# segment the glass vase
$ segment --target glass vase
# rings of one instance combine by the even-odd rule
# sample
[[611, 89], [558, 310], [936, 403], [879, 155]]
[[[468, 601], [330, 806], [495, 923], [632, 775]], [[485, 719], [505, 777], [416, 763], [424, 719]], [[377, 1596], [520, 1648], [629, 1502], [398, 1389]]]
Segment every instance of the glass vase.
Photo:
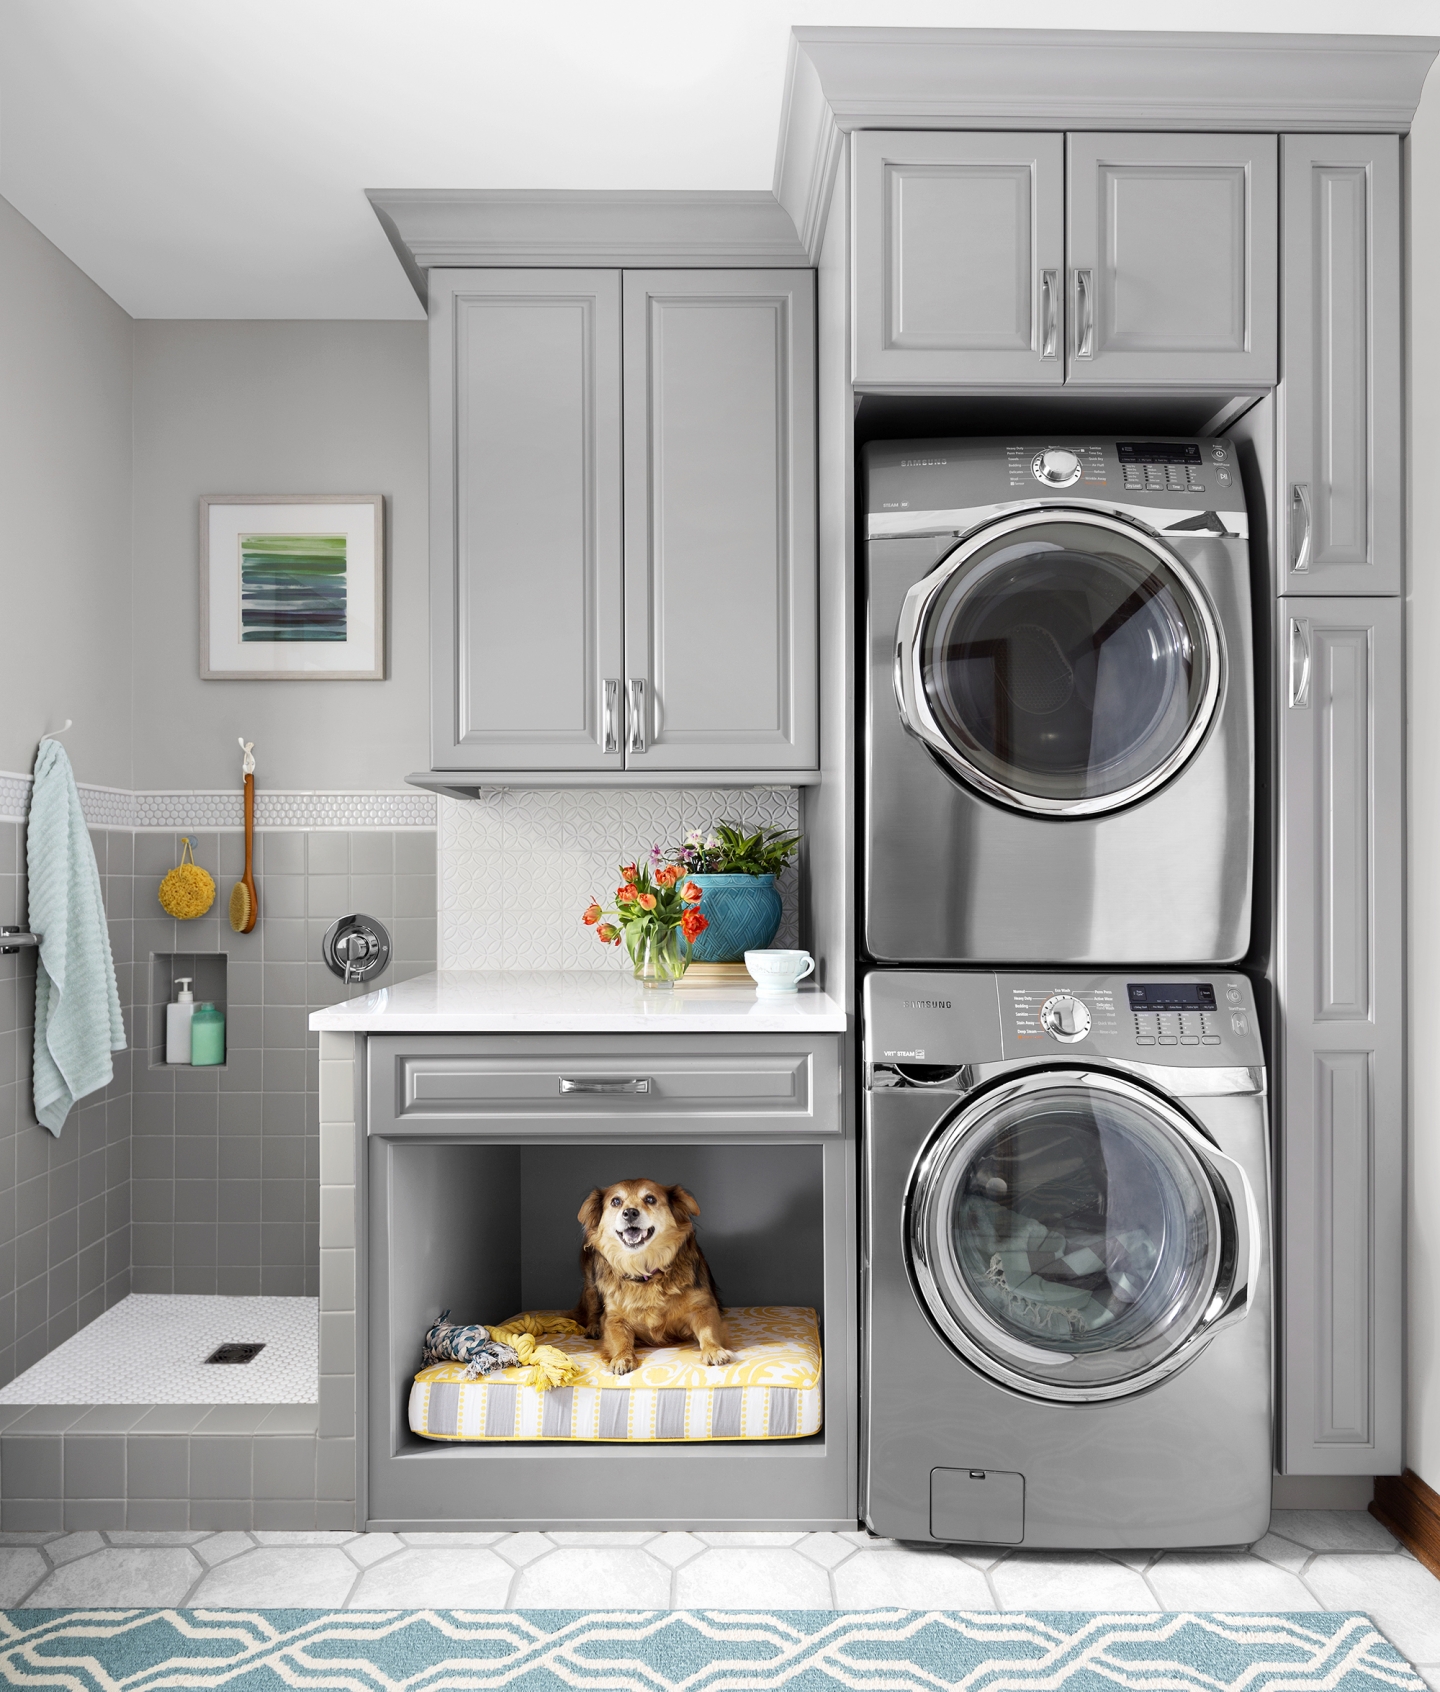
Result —
[[679, 929], [656, 930], [652, 929], [641, 935], [631, 950], [635, 979], [646, 989], [669, 990], [684, 973], [689, 963], [690, 948]]

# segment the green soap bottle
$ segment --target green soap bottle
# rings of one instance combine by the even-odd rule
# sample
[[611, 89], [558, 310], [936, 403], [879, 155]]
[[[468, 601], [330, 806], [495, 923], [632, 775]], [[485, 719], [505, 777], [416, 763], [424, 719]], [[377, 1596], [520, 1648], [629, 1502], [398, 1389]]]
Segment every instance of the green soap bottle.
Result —
[[195, 1066], [223, 1064], [225, 1057], [224, 1015], [213, 1002], [197, 1002], [191, 1020], [191, 1064]]

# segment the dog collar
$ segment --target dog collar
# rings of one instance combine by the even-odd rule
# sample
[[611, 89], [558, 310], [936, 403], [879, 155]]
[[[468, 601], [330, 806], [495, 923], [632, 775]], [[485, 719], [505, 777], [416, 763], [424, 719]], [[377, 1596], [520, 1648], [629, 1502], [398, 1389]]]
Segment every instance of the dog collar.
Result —
[[640, 1283], [645, 1283], [659, 1275], [662, 1271], [659, 1268], [642, 1275], [627, 1275], [623, 1277], [628, 1281]]

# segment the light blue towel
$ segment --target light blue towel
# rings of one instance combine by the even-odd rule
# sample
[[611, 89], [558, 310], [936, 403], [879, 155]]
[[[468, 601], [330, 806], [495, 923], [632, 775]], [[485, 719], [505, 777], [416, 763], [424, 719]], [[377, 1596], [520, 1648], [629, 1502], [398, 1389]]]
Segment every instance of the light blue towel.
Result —
[[113, 1076], [112, 1052], [125, 1049], [126, 1041], [97, 865], [68, 756], [57, 740], [42, 740], [36, 760], [27, 836], [28, 904], [30, 928], [42, 937], [37, 968], [33, 1086], [36, 1118], [57, 1137], [75, 1100], [108, 1085]]

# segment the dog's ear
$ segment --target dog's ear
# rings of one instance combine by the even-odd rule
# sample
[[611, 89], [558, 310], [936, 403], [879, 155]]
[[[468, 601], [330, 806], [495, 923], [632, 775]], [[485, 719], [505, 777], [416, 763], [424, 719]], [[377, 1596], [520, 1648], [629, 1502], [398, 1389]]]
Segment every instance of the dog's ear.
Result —
[[588, 1195], [577, 1214], [577, 1219], [588, 1231], [594, 1229], [598, 1224], [603, 1210], [604, 1190], [596, 1186]]
[[701, 1208], [691, 1193], [682, 1186], [676, 1185], [668, 1189], [668, 1202], [673, 1215], [679, 1220], [684, 1220], [688, 1217], [698, 1217]]

